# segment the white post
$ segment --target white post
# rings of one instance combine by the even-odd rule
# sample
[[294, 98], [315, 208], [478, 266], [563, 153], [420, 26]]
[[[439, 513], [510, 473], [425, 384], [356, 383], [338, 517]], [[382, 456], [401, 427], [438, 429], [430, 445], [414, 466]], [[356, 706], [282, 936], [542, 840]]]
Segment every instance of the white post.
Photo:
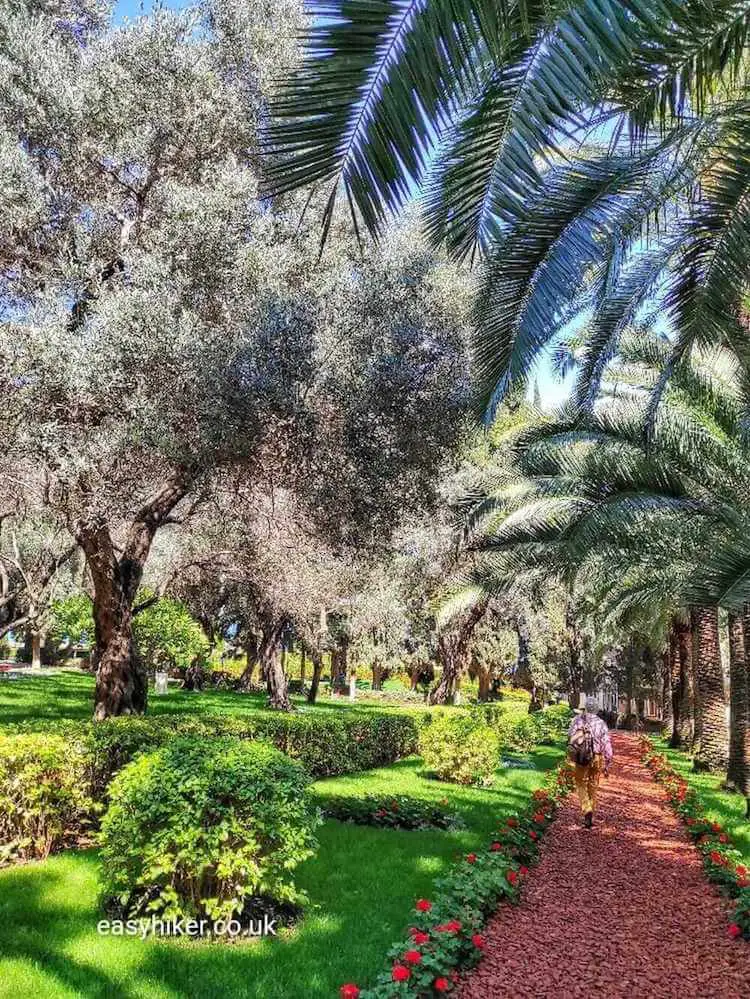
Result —
[[350, 701], [354, 701], [356, 696], [356, 676], [351, 674], [349, 682], [349, 697]]

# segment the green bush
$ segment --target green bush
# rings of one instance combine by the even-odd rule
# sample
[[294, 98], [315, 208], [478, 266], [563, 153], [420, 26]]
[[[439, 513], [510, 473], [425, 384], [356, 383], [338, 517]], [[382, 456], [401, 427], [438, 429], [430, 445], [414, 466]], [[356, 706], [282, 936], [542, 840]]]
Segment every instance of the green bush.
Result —
[[0, 863], [47, 857], [52, 851], [71, 844], [90, 827], [96, 808], [88, 792], [85, 751], [82, 740], [38, 732], [0, 735]]
[[525, 689], [505, 686], [498, 689], [498, 695], [499, 699], [505, 702], [514, 702], [518, 704], [522, 704], [528, 708], [531, 702], [531, 693]]
[[538, 715], [523, 714], [523, 715], [509, 714], [498, 718], [492, 726], [501, 745], [502, 749], [520, 753], [530, 752], [541, 740], [540, 726], [538, 720]]
[[552, 743], [566, 737], [574, 713], [568, 704], [555, 704], [546, 708], [535, 716], [539, 725], [540, 735], [540, 741], [544, 743]]
[[420, 751], [429, 770], [441, 779], [455, 783], [487, 785], [491, 783], [498, 763], [499, 745], [497, 736], [491, 727], [469, 714], [444, 714], [434, 718], [430, 724], [425, 726], [420, 736]]
[[114, 776], [139, 753], [157, 749], [176, 737], [212, 738], [230, 736], [245, 740], [266, 739], [283, 752], [301, 762], [313, 777], [337, 776], [389, 764], [417, 752], [421, 712], [351, 712], [270, 713], [241, 717], [207, 713], [199, 716], [167, 715], [111, 718], [97, 723], [63, 722], [56, 729], [59, 733], [81, 739], [86, 749], [86, 770], [92, 795], [99, 801], [105, 796], [107, 786]]
[[240, 918], [248, 899], [260, 897], [294, 905], [302, 900], [289, 875], [293, 869], [314, 852], [317, 815], [306, 789], [309, 780], [302, 767], [267, 744], [225, 739], [210, 740], [178, 739], [154, 752], [139, 756], [118, 774], [110, 788], [110, 806], [103, 820], [101, 834], [104, 896], [117, 902], [129, 915], [152, 914], [164, 919], [205, 918], [212, 920]]

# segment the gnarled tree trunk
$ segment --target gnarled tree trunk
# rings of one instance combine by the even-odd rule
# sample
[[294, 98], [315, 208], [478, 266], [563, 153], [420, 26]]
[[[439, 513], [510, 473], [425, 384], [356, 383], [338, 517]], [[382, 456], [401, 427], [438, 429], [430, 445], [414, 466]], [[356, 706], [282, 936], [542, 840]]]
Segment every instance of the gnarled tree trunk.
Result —
[[486, 612], [489, 601], [484, 599], [478, 601], [453, 627], [450, 631], [444, 630], [438, 637], [438, 658], [442, 668], [442, 673], [438, 682], [429, 694], [429, 704], [449, 704], [453, 699], [460, 681], [460, 676], [466, 665], [471, 641], [475, 628]]
[[142, 579], [144, 566], [157, 530], [188, 491], [188, 480], [177, 473], [159, 487], [138, 512], [130, 526], [121, 553], [117, 555], [106, 520], [94, 515], [78, 523], [76, 531], [78, 541], [85, 553], [94, 588], [93, 610], [95, 627], [97, 674], [95, 693], [94, 718], [100, 720], [109, 716], [142, 713], [146, 710], [147, 683], [145, 670], [137, 655], [132, 632], [135, 599]]
[[718, 610], [717, 606], [699, 606], [692, 609], [696, 637], [698, 690], [701, 713], [700, 747], [695, 757], [695, 764], [698, 769], [720, 770], [726, 766], [728, 753], [727, 741], [728, 737], [723, 675], [720, 652]]
[[317, 697], [323, 669], [323, 658], [321, 652], [315, 647], [310, 647], [310, 655], [313, 666], [313, 672], [310, 687], [307, 694], [307, 702], [311, 704], [315, 703]]

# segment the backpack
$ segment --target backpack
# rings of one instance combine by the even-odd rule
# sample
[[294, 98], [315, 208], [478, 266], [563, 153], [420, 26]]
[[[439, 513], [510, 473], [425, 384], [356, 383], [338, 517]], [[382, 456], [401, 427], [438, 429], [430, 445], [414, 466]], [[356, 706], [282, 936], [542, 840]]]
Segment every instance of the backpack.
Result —
[[576, 764], [586, 766], [590, 764], [594, 758], [594, 742], [593, 733], [590, 724], [584, 719], [584, 723], [574, 731], [569, 740], [569, 754], [572, 761]]

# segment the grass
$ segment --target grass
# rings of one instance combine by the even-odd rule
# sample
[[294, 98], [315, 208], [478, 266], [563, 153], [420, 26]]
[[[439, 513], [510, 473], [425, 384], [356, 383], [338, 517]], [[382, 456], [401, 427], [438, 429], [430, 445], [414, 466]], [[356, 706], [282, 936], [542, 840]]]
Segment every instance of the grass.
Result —
[[[89, 720], [92, 716], [94, 677], [71, 669], [58, 672], [12, 680], [0, 679], [0, 727], [24, 722], [43, 728], [47, 722], [71, 719]], [[222, 713], [241, 716], [265, 710], [265, 694], [239, 693], [228, 691], [207, 690], [197, 693], [175, 688], [160, 696], [150, 694], [148, 709], [150, 715]], [[346, 699], [321, 699], [316, 705], [307, 705], [302, 696], [292, 696], [296, 706], [300, 710], [313, 712], [361, 710], [366, 711], [425, 710], [418, 705], [403, 706], [355, 702], [354, 706]]]
[[686, 753], [670, 748], [665, 740], [658, 740], [659, 751], [664, 752], [673, 766], [697, 793], [709, 819], [718, 822], [723, 826], [750, 865], [750, 823], [745, 817], [745, 799], [739, 794], [731, 793], [722, 789], [724, 777], [715, 773], [694, 772], [692, 758]]
[[437, 782], [424, 774], [419, 759], [411, 759], [374, 771], [316, 782], [312, 791], [321, 799], [328, 794], [406, 794], [428, 800], [448, 798], [447, 809], [461, 814], [466, 828], [446, 831], [410, 831], [378, 829], [328, 821], [320, 828], [318, 853], [299, 869], [297, 880], [311, 899], [304, 921], [276, 938], [235, 945], [99, 936], [95, 928], [101, 916], [97, 901], [98, 861], [96, 851], [69, 852], [42, 862], [0, 872], [0, 997], [37, 996], [47, 999], [82, 997], [89, 999], [211, 999], [220, 994], [242, 999], [315, 999], [334, 996], [343, 981], [371, 981], [382, 968], [386, 951], [407, 926], [415, 897], [429, 896], [434, 879], [444, 873], [459, 855], [484, 846], [501, 816], [517, 809], [563, 755], [556, 747], [542, 747], [529, 755], [535, 769], [507, 769], [500, 771], [493, 789], [470, 789]]

